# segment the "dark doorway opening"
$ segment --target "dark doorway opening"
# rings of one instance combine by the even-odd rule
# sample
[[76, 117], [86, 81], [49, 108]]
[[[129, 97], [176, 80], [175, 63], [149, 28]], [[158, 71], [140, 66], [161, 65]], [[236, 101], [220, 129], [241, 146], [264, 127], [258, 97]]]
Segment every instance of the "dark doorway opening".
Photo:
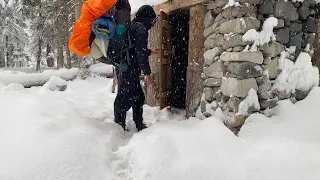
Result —
[[172, 70], [172, 90], [168, 99], [169, 105], [172, 107], [180, 109], [186, 109], [186, 84], [187, 80], [186, 78], [188, 62], [189, 27], [189, 23], [190, 11], [189, 9], [185, 10], [186, 9], [180, 9], [171, 13], [171, 17], [172, 33], [172, 43], [173, 47], [172, 51], [173, 55]]

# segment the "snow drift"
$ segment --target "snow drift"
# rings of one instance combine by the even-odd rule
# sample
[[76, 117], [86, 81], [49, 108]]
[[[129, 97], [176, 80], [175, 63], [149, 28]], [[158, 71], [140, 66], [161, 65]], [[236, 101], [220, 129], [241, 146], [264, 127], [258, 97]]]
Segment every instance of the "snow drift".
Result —
[[[235, 136], [219, 119], [212, 117], [202, 121], [194, 118], [182, 122], [184, 117], [181, 112], [168, 109], [160, 111], [156, 108], [145, 106], [144, 116], [149, 128], [139, 133], [124, 133], [120, 127], [113, 123], [113, 103], [115, 96], [110, 90], [111, 79], [97, 77], [84, 80], [75, 80], [68, 83], [68, 87], [64, 92], [56, 91], [46, 91], [39, 93], [40, 87], [25, 89], [20, 85], [14, 84], [3, 87], [0, 91], [0, 144], [0, 179], [9, 180], [41, 180], [45, 179], [78, 180], [115, 180], [119, 179], [156, 180], [162, 179], [169, 180], [192, 180], [196, 179], [207, 180], [246, 180], [250, 179], [269, 180], [281, 180], [285, 179], [296, 180], [317, 180], [320, 175], [320, 158], [317, 154], [320, 150], [320, 123], [317, 112], [320, 105], [320, 88], [314, 88], [306, 99], [293, 105], [289, 100], [280, 102], [275, 109], [275, 116], [270, 118], [257, 114], [250, 116], [239, 133], [239, 137]], [[131, 110], [128, 114], [128, 127], [135, 132]], [[52, 84], [59, 84], [57, 80]]]

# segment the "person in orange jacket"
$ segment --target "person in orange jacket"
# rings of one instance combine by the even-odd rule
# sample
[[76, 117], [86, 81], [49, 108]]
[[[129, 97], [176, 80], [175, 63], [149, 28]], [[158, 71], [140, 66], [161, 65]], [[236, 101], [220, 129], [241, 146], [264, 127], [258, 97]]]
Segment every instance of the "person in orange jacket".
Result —
[[73, 31], [70, 39], [69, 40], [69, 49], [73, 52], [80, 56], [85, 56], [89, 54], [90, 52], [90, 47], [93, 40], [92, 35], [91, 37], [92, 31], [92, 25], [95, 20], [99, 18], [105, 13], [111, 9], [117, 2], [117, 0], [87, 0], [83, 5], [81, 11], [81, 15], [74, 25]]

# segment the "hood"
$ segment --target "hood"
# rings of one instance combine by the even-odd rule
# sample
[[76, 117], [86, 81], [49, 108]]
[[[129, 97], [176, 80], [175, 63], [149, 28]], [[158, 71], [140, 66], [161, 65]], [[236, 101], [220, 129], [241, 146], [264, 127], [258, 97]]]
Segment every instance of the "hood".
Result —
[[143, 23], [147, 30], [150, 30], [154, 24], [153, 23], [156, 18], [156, 14], [153, 8], [149, 5], [144, 5], [139, 8], [139, 9], [136, 13], [135, 18], [133, 20], [134, 22], [138, 22]]

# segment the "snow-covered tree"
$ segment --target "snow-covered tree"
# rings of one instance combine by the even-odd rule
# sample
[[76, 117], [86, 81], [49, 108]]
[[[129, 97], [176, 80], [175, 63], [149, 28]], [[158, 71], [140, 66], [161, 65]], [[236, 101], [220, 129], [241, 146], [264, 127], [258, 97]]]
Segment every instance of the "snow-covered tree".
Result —
[[[2, 42], [0, 46], [3, 46], [0, 48], [4, 49], [4, 53], [2, 53], [0, 66], [2, 67], [7, 66], [14, 65], [13, 61], [14, 57], [13, 53], [15, 49], [19, 49], [23, 51], [28, 39], [27, 33], [25, 31], [25, 25], [23, 16], [22, 11], [22, 5], [20, 0], [4, 0], [5, 4], [1, 4], [2, 7], [0, 11], [0, 27], [2, 30], [0, 33], [0, 38]], [[25, 52], [20, 52], [20, 54], [26, 54]]]

